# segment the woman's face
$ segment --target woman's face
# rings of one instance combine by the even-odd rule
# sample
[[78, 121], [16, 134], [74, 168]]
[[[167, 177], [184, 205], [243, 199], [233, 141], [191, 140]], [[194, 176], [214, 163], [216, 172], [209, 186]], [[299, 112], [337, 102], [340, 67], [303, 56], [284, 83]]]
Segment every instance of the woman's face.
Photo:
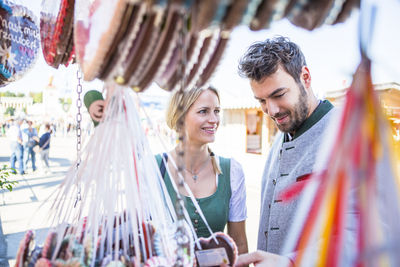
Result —
[[202, 92], [198, 99], [194, 102], [186, 114], [184, 122], [185, 136], [187, 142], [193, 144], [203, 145], [214, 141], [216, 132], [220, 122], [220, 104], [217, 96], [212, 90], [207, 90]]

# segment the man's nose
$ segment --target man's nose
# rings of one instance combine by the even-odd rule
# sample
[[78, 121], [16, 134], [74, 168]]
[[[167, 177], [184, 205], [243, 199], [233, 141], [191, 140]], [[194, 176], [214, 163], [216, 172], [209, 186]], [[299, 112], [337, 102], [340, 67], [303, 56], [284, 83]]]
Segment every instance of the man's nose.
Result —
[[265, 105], [264, 105], [263, 109], [265, 113], [272, 117], [276, 114], [279, 113], [279, 106], [273, 101], [266, 101]]

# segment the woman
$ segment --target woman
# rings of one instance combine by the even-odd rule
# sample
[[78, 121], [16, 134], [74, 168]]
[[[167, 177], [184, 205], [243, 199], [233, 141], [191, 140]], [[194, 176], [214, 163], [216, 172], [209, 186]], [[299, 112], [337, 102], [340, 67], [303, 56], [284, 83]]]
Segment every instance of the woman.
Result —
[[43, 169], [45, 173], [51, 173], [49, 163], [49, 155], [50, 141], [51, 135], [50, 124], [45, 124], [45, 131], [41, 136], [39, 140], [40, 153], [42, 165], [42, 169]]
[[[178, 184], [177, 171], [174, 163], [178, 163], [178, 152], [183, 150], [184, 154], [183, 159], [185, 168], [182, 175], [193, 193], [213, 232], [224, 231], [226, 224], [228, 233], [236, 242], [240, 254], [247, 252], [247, 240], [245, 232], [245, 220], [247, 216], [244, 174], [241, 165], [233, 159], [224, 158], [215, 156], [208, 146], [209, 143], [214, 142], [216, 132], [220, 122], [220, 106], [219, 93], [215, 88], [194, 88], [181, 94], [177, 91], [172, 97], [167, 112], [167, 123], [170, 128], [183, 135], [184, 139], [184, 147], [177, 147], [168, 153], [162, 154], [167, 162], [167, 173], [161, 154], [156, 157], [167, 188], [173, 202], [176, 200], [176, 194], [174, 190], [168, 173], [171, 174], [173, 180]], [[185, 204], [198, 237], [206, 237], [210, 234], [184, 188], [179, 188], [180, 194], [185, 196]], [[179, 120], [184, 121], [181, 127]]]

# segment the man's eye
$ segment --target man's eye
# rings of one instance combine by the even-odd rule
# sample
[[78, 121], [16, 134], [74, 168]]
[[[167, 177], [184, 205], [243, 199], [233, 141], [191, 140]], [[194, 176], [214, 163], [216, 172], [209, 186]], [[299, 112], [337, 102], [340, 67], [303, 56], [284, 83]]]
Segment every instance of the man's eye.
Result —
[[281, 93], [283, 94], [276, 95], [273, 97], [278, 98], [279, 98], [285, 95], [285, 93]]
[[264, 104], [266, 101], [264, 99], [260, 99], [258, 100], [260, 104]]

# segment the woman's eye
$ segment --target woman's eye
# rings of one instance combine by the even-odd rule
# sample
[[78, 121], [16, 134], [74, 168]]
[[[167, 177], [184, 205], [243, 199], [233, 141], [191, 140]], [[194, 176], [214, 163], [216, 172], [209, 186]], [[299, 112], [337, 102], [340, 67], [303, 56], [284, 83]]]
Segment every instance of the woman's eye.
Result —
[[217, 114], [221, 113], [220, 112], [219, 108], [218, 110], [213, 111]]

